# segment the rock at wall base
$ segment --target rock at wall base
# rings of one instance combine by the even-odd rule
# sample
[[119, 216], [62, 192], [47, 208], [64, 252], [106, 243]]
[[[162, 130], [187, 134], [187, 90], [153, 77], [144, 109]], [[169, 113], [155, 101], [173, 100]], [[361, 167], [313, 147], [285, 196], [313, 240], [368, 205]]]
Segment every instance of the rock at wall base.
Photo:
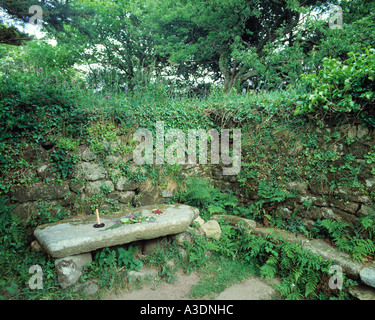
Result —
[[375, 288], [375, 264], [370, 264], [372, 265], [366, 266], [360, 270], [359, 274], [362, 282], [369, 286]]
[[87, 264], [92, 262], [92, 257], [90, 253], [84, 253], [86, 254], [81, 254], [58, 259], [55, 262], [56, 272], [57, 270], [58, 281], [61, 287], [65, 289], [76, 283], [82, 274], [82, 270], [83, 266]]

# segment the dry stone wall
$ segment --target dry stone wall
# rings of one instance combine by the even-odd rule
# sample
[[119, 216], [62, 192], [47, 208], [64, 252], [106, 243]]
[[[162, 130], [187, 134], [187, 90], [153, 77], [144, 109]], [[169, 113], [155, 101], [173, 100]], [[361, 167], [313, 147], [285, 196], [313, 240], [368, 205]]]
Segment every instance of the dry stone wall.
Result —
[[54, 170], [54, 166], [44, 158], [38, 160], [34, 157], [36, 171], [28, 174], [35, 175], [37, 182], [15, 188], [11, 195], [12, 202], [15, 206], [14, 212], [26, 220], [32, 215], [38, 213], [41, 209], [50, 210], [52, 215], [62, 210], [73, 213], [82, 214], [88, 214], [93, 213], [95, 207], [109, 212], [121, 210], [133, 204], [136, 199], [138, 205], [145, 205], [163, 202], [162, 189], [158, 186], [149, 184], [141, 169], [131, 165], [130, 172], [142, 176], [136, 181], [132, 180], [122, 172], [119, 166], [126, 163], [131, 158], [121, 155], [111, 155], [100, 157], [91, 151], [87, 145], [83, 145], [78, 148], [78, 153], [81, 159], [75, 166], [74, 170], [69, 179], [61, 179]]
[[[33, 164], [34, 169], [29, 168], [25, 175], [33, 177], [33, 182], [13, 189], [10, 196], [15, 207], [14, 212], [26, 219], [33, 215], [47, 210], [53, 215], [63, 212], [82, 214], [92, 214], [97, 206], [101, 211], [115, 212], [133, 205], [146, 205], [164, 202], [173, 195], [173, 188], [169, 188], [166, 178], [155, 183], [146, 168], [134, 165], [131, 153], [119, 152], [124, 139], [117, 135], [117, 141], [103, 142], [105, 148], [100, 152], [93, 152], [88, 144], [79, 146], [77, 152], [79, 157], [74, 170], [68, 179], [61, 179], [49, 157], [51, 150], [39, 149], [28, 150], [22, 155], [28, 162]], [[375, 185], [375, 131], [358, 125], [341, 127], [342, 136], [338, 138], [330, 139], [335, 129], [331, 127], [317, 128], [307, 134], [314, 135], [325, 143], [318, 146], [322, 150], [326, 149], [335, 152], [336, 158], [323, 164], [330, 168], [320, 179], [307, 176], [280, 184], [282, 190], [295, 192], [295, 196], [278, 204], [278, 214], [285, 218], [300, 217], [305, 225], [312, 226], [316, 220], [327, 218], [335, 220], [351, 222], [356, 218], [374, 213]], [[201, 176], [212, 180], [216, 186], [224, 190], [230, 189], [246, 203], [250, 203], [259, 200], [255, 187], [253, 193], [246, 196], [237, 176], [224, 176], [222, 168], [218, 165], [183, 165], [181, 174]], [[289, 147], [285, 152], [290, 156], [299, 157], [302, 150], [295, 147]], [[348, 155], [354, 158], [348, 161]], [[351, 176], [348, 180], [348, 171]]]
[[[275, 202], [265, 203], [263, 208], [272, 207], [276, 203], [278, 208], [277, 215], [287, 219], [300, 218], [303, 224], [310, 228], [318, 219], [329, 219], [353, 223], [356, 219], [375, 213], [375, 130], [358, 125], [332, 126], [325, 126], [321, 128], [314, 128], [304, 133], [308, 139], [313, 136], [315, 146], [301, 145], [297, 139], [293, 141], [294, 145], [287, 145], [282, 154], [283, 158], [295, 159], [297, 164], [301, 164], [300, 168], [292, 167], [287, 169], [295, 172], [299, 170], [297, 179], [288, 180], [282, 173], [287, 167], [281, 165], [277, 167], [279, 178], [279, 188], [284, 191], [294, 193], [291, 197], [279, 203]], [[216, 185], [224, 189], [231, 189], [234, 193], [242, 198], [244, 203], [253, 203], [262, 199], [258, 193], [258, 180], [248, 180], [247, 189], [254, 190], [247, 195], [237, 176], [222, 176], [220, 168], [213, 166], [211, 175]], [[267, 169], [269, 164], [274, 165], [274, 163], [260, 163], [259, 165], [262, 177], [268, 178], [272, 175], [271, 170]], [[258, 164], [259, 159], [250, 155], [248, 161]], [[266, 147], [266, 152], [271, 153]]]

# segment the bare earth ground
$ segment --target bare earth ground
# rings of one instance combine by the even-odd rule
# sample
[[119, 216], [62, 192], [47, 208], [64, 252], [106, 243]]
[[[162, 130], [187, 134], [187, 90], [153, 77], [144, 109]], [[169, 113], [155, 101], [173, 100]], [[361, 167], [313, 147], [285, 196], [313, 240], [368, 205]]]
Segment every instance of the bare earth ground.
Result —
[[[188, 274], [188, 275], [178, 271], [177, 276], [177, 281], [172, 283], [163, 282], [157, 287], [151, 283], [146, 284], [140, 289], [134, 289], [130, 291], [125, 291], [119, 294], [107, 294], [102, 300], [194, 300], [189, 297], [191, 287], [199, 281], [199, 275], [195, 273]], [[271, 300], [277, 298], [277, 294], [275, 290], [272, 286], [273, 283], [277, 283], [277, 281], [265, 281], [256, 277], [251, 277], [228, 288], [219, 294], [213, 294], [208, 297], [204, 297], [199, 299], [228, 300]]]

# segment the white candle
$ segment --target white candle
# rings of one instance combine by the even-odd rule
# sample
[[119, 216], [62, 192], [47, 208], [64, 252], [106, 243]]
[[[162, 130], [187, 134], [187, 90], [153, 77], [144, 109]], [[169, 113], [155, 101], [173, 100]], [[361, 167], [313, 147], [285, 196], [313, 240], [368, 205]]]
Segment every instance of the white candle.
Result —
[[97, 224], [100, 225], [100, 222], [98, 209], [96, 209], [96, 212]]

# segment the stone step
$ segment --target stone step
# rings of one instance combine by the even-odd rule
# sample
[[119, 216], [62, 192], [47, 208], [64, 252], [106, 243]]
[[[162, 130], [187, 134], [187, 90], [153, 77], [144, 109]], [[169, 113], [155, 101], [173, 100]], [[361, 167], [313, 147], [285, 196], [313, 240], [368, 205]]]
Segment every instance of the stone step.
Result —
[[[375, 300], [375, 262], [363, 263], [353, 259], [350, 255], [341, 251], [320, 239], [313, 239], [311, 240], [301, 235], [296, 236], [296, 235], [286, 231], [274, 228], [266, 228], [258, 227], [253, 230], [254, 234], [263, 237], [271, 237], [275, 239], [279, 239], [298, 244], [304, 249], [309, 251], [314, 254], [321, 256], [324, 259], [332, 261], [335, 264], [341, 267], [346, 276], [355, 280], [359, 280], [362, 282], [360, 289], [354, 288], [351, 289], [351, 294], [360, 299], [367, 297], [364, 299]], [[353, 294], [357, 291], [358, 297]]]
[[[97, 218], [93, 215], [88, 217], [65, 220], [60, 221], [56, 223], [42, 225], [36, 228], [34, 232], [35, 237], [46, 252], [54, 258], [61, 258], [88, 252], [102, 248], [125, 244], [135, 241], [151, 239], [185, 232], [194, 219], [198, 217], [199, 211], [197, 208], [186, 205], [178, 204], [170, 205], [154, 205], [130, 209], [110, 216], [104, 216], [99, 219], [106, 225], [102, 228], [93, 228]], [[137, 212], [141, 212], [143, 217], [152, 217], [156, 219], [152, 222], [144, 221], [132, 224], [125, 224], [113, 229], [106, 229], [112, 226], [124, 216], [128, 216]], [[160, 210], [162, 214], [155, 214], [151, 212], [156, 209]]]

